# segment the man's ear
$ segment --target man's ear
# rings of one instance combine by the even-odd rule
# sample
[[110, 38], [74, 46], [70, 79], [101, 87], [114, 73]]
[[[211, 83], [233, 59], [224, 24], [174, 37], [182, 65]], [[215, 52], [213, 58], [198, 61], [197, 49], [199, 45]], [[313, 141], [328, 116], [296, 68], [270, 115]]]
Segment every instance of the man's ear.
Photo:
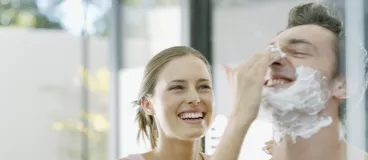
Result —
[[339, 77], [334, 80], [334, 84], [332, 92], [332, 96], [336, 98], [337, 99], [342, 100], [346, 99], [347, 95], [346, 86], [346, 82], [344, 78], [340, 77]]
[[150, 115], [154, 115], [154, 110], [153, 105], [150, 99], [146, 97], [143, 97], [141, 100], [141, 106], [145, 112], [146, 114]]

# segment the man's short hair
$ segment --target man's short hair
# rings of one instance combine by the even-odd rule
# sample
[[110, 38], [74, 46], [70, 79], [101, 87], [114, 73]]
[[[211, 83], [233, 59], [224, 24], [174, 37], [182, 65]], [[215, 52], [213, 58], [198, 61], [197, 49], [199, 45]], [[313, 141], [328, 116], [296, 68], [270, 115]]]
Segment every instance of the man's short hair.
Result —
[[343, 32], [343, 24], [339, 14], [337, 10], [335, 9], [328, 8], [326, 4], [310, 2], [311, 3], [302, 4], [294, 7], [290, 10], [288, 20], [287, 28], [291, 28], [296, 26], [312, 24], [317, 25], [326, 29], [332, 32], [336, 37], [336, 41], [332, 44], [334, 44], [333, 49], [336, 52], [335, 75], [338, 75], [340, 71], [339, 66], [340, 55], [344, 52], [344, 43], [342, 43], [343, 37], [344, 39]]

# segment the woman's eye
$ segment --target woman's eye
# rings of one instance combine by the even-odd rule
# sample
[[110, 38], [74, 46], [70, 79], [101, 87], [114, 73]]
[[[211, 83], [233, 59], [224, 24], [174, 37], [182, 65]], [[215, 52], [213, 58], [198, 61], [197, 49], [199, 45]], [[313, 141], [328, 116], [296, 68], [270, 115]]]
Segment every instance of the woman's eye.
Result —
[[210, 89], [212, 88], [208, 85], [202, 85], [201, 84], [200, 89]]
[[180, 90], [184, 89], [184, 87], [179, 85], [176, 85], [171, 87], [170, 86], [169, 90]]

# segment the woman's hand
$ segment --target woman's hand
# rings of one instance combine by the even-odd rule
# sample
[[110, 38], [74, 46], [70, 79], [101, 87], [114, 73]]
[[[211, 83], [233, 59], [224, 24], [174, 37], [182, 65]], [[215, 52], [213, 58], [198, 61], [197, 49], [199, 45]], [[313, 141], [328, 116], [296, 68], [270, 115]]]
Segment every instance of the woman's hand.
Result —
[[210, 160], [237, 160], [239, 156], [241, 146], [242, 146], [245, 136], [251, 124], [257, 116], [261, 99], [261, 94], [264, 82], [264, 78], [268, 67], [274, 60], [281, 56], [280, 54], [266, 53], [260, 53], [252, 56], [248, 61], [243, 63], [237, 67], [231, 68], [227, 66], [223, 66], [227, 74], [227, 77], [230, 87], [234, 105], [233, 112], [225, 130], [215, 151]]
[[[266, 142], [264, 147], [262, 149], [265, 153], [272, 156], [273, 147], [273, 146], [275, 142], [274, 140], [269, 140], [271, 141]], [[274, 159], [271, 157], [271, 159], [270, 160]]]
[[276, 53], [266, 53], [259, 53], [254, 55], [248, 60], [239, 65], [238, 67], [232, 68], [224, 65], [223, 68], [225, 69], [230, 87], [232, 99], [235, 106], [233, 112], [232, 117], [241, 117], [242, 120], [248, 120], [253, 121], [257, 117], [259, 109], [261, 98], [261, 94], [264, 83], [264, 79], [268, 66], [274, 61], [282, 57], [281, 55]]
[[262, 150], [269, 155], [272, 155], [272, 152], [273, 146], [275, 142], [274, 140], [269, 140], [271, 141], [266, 142], [264, 148], [263, 146]]

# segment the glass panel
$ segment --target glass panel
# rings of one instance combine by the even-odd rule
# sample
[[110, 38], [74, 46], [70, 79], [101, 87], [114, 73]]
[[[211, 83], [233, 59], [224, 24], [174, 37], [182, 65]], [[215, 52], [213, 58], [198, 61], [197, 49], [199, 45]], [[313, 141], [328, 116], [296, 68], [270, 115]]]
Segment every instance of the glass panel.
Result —
[[[231, 111], [228, 93], [224, 71], [219, 66], [219, 64], [229, 64], [235, 66], [247, 59], [254, 53], [264, 50], [274, 37], [287, 26], [288, 14], [290, 9], [295, 6], [310, 1], [305, 1], [301, 0], [297, 1], [286, 0], [280, 1], [245, 1], [228, 0], [224, 1], [214, 1], [214, 25], [213, 29], [215, 86], [215, 91], [217, 99], [217, 111], [218, 115], [228, 117]], [[344, 23], [346, 36], [346, 42], [342, 41], [346, 48], [340, 58], [339, 68], [342, 74], [346, 74], [348, 96], [353, 92], [358, 94], [348, 97], [347, 106], [341, 105], [340, 110], [345, 116], [340, 116], [340, 120], [345, 123], [346, 128], [343, 133], [347, 133], [347, 142], [349, 148], [356, 147], [359, 153], [366, 151], [366, 125], [365, 94], [367, 78], [366, 77], [367, 54], [364, 48], [367, 47], [365, 24], [367, 21], [367, 11], [366, 7], [367, 3], [363, 1], [337, 1], [322, 1], [335, 10], [339, 11], [344, 19]], [[266, 159], [271, 157], [261, 150], [265, 143], [272, 139], [274, 132], [270, 123], [259, 119], [254, 122], [245, 139], [239, 159], [245, 159], [251, 157], [254, 159]], [[212, 135], [210, 131], [206, 143], [206, 152], [211, 154], [217, 144], [219, 135]], [[221, 133], [224, 127], [218, 127], [214, 125], [212, 130], [216, 130], [216, 133]], [[226, 123], [226, 118], [221, 117], [221, 123]]]
[[121, 86], [120, 90], [121, 94], [121, 114], [120, 130], [121, 136], [120, 143], [121, 149], [120, 153], [121, 157], [125, 157], [129, 154], [132, 154], [146, 152], [151, 147], [147, 140], [146, 144], [142, 140], [137, 141], [138, 125], [135, 121], [136, 112], [136, 108], [133, 108], [132, 102], [135, 101], [138, 96], [139, 86], [143, 77], [144, 66], [148, 61], [151, 58], [160, 51], [169, 47], [185, 44], [183, 33], [182, 4], [175, 0], [168, 0], [164, 1], [136, 1], [134, 4], [133, 1], [126, 1], [124, 7], [123, 28], [124, 32], [123, 36], [124, 42], [123, 46], [124, 58], [124, 68], [121, 72]]
[[[47, 160], [51, 159], [68, 160], [78, 160], [88, 156], [92, 159], [105, 159], [105, 139], [107, 131], [106, 108], [107, 101], [106, 97], [107, 65], [108, 42], [105, 36], [106, 30], [106, 14], [108, 2], [99, 0], [90, 1], [84, 5], [89, 7], [87, 12], [81, 0], [6, 0], [0, 2], [0, 29], [1, 35], [0, 40], [3, 45], [1, 55], [1, 72], [4, 76], [3, 81], [0, 85], [0, 94], [3, 99], [0, 103], [3, 109], [0, 116], [1, 124], [1, 132], [0, 159], [10, 159], [14, 160], [31, 159]], [[84, 28], [88, 28], [83, 32], [90, 36], [83, 41], [81, 35]], [[84, 114], [84, 108], [88, 108], [89, 114]], [[83, 88], [87, 88], [86, 92], [82, 92]], [[87, 127], [84, 122], [90, 122]], [[86, 23], [83, 22], [86, 16]]]
[[[262, 51], [274, 36], [286, 26], [287, 14], [290, 8], [300, 3], [300, 1], [237, 1], [231, 0], [229, 1], [216, 1], [214, 4], [214, 12], [213, 47], [214, 71], [215, 91], [217, 99], [216, 106], [218, 115], [228, 117], [232, 109], [229, 97], [227, 96], [229, 92], [227, 84], [226, 76], [219, 64], [228, 64], [234, 66], [242, 62], [254, 53], [258, 51]], [[264, 121], [256, 120], [247, 134], [241, 152], [239, 159], [246, 159], [250, 156], [254, 159], [266, 159], [270, 157], [262, 151], [263, 144], [272, 138], [272, 125]], [[206, 151], [210, 154], [214, 151], [206, 147]], [[216, 145], [218, 141], [213, 142], [209, 140], [207, 142]], [[257, 18], [253, 19], [256, 14]]]

